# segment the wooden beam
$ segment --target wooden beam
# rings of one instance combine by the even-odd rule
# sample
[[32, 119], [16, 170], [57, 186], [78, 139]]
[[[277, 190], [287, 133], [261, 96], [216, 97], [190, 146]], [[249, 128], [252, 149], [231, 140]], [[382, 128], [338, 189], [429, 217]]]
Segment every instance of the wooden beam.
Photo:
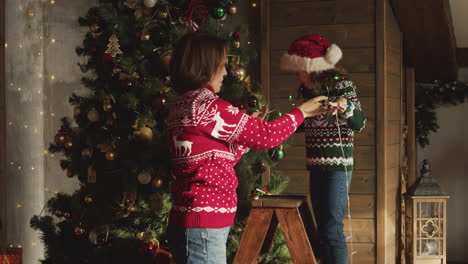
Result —
[[416, 131], [415, 104], [415, 91], [416, 87], [415, 87], [414, 68], [406, 67], [405, 82], [407, 98], [407, 105], [406, 109], [408, 130], [407, 137], [407, 144], [408, 166], [408, 187], [412, 185], [416, 181], [417, 167], [417, 162]]
[[451, 15], [449, 0], [392, 0], [393, 9], [399, 21], [401, 30], [404, 34], [404, 44], [406, 64], [415, 68], [415, 78], [417, 82], [429, 82], [435, 80], [456, 80], [458, 76], [458, 71], [456, 53], [456, 44]]
[[468, 67], [468, 48], [457, 48], [457, 52], [456, 50], [457, 56], [457, 63], [458, 67]]
[[385, 263], [387, 251], [386, 246], [386, 216], [387, 200], [385, 195], [386, 191], [386, 163], [387, 157], [386, 144], [387, 122], [386, 99], [387, 95], [386, 78], [387, 63], [386, 62], [386, 45], [387, 41], [386, 36], [386, 27], [385, 27], [388, 4], [388, 0], [377, 0], [376, 7], [376, 127], [377, 137], [376, 141], [377, 179], [377, 225], [376, 233], [377, 238], [376, 251], [376, 263]]
[[6, 37], [5, 30], [5, 0], [0, 0], [0, 147], [0, 214], [0, 247], [2, 243], [6, 243], [6, 190], [5, 184], [6, 180], [5, 171], [6, 159], [5, 155], [6, 134], [5, 103], [6, 82], [5, 77], [5, 48], [6, 50], [5, 41]]

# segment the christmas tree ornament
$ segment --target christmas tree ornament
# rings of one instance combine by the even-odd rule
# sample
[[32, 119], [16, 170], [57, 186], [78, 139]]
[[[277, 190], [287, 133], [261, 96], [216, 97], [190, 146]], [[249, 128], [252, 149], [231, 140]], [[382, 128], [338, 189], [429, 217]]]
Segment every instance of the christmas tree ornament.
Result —
[[74, 232], [76, 236], [81, 236], [85, 233], [85, 229], [80, 225], [76, 227], [75, 226]]
[[252, 197], [253, 200], [257, 200], [261, 197], [257, 194], [253, 196]]
[[163, 94], [161, 93], [157, 93], [159, 94], [155, 95], [152, 101], [152, 104], [153, 108], [159, 109], [165, 107], [167, 105], [168, 101], [167, 97]]
[[91, 149], [92, 148], [86, 147], [84, 148], [83, 148], [81, 152], [81, 156], [86, 159], [90, 157], [92, 152]]
[[92, 122], [96, 122], [99, 121], [100, 116], [99, 112], [95, 109], [93, 109], [89, 111], [87, 115], [88, 120]]
[[239, 49], [241, 47], [241, 43], [240, 40], [234, 40], [232, 41], [232, 45], [235, 49]]
[[157, 19], [162, 20], [166, 19], [168, 17], [169, 13], [165, 10], [159, 10], [158, 12], [157, 10], [156, 17]]
[[248, 105], [250, 108], [254, 108], [258, 106], [258, 101], [257, 97], [256, 97], [253, 95], [249, 97], [248, 101]]
[[138, 130], [134, 133], [139, 139], [145, 142], [151, 142], [153, 137], [153, 132], [151, 128], [145, 126]]
[[238, 11], [238, 7], [234, 4], [230, 4], [228, 7], [228, 9], [227, 9], [229, 14], [232, 15], [236, 15]]
[[84, 198], [84, 202], [87, 204], [89, 204], [93, 202], [93, 198], [89, 195], [86, 195]]
[[80, 116], [81, 112], [81, 110], [80, 106], [75, 106], [73, 112], [75, 117]]
[[151, 38], [151, 36], [149, 32], [145, 32], [141, 34], [140, 37], [141, 40], [150, 40]]
[[151, 181], [152, 177], [151, 173], [150, 173], [147, 171], [142, 171], [138, 174], [137, 178], [140, 184], [149, 184]]
[[100, 30], [100, 26], [97, 24], [91, 24], [89, 27], [90, 31], [93, 33], [98, 33]]
[[239, 81], [243, 81], [245, 79], [246, 75], [246, 70], [240, 66], [238, 66], [233, 70], [232, 75], [233, 76], [235, 80]]
[[243, 231], [242, 227], [240, 226], [235, 226], [234, 228], [234, 232], [239, 233]]
[[282, 145], [278, 146], [280, 147], [274, 148], [269, 150], [271, 159], [275, 161], [278, 161], [283, 159], [285, 155]]
[[103, 110], [107, 112], [111, 110], [112, 108], [112, 104], [109, 102], [105, 102], [103, 105]]
[[66, 136], [62, 134], [58, 133], [54, 138], [55, 143], [58, 145], [60, 145], [65, 144], [66, 140]]
[[159, 177], [156, 177], [156, 178], [152, 180], [152, 187], [157, 189], [161, 187], [163, 184], [163, 179]]
[[115, 152], [113, 151], [108, 151], [105, 156], [106, 160], [112, 161], [115, 160], [116, 156]]
[[210, 13], [212, 17], [216, 19], [221, 20], [226, 17], [226, 11], [223, 7], [219, 6], [218, 6], [211, 8]]
[[156, 4], [159, 1], [157, 0], [144, 0], [144, 2], [143, 2], [145, 7], [149, 8], [153, 8]]
[[168, 50], [164, 52], [160, 55], [160, 57], [162, 65], [166, 72], [169, 72], [170, 70], [170, 62], [171, 64], [173, 50]]
[[108, 48], [105, 52], [105, 54], [110, 54], [111, 57], [115, 57], [119, 54], [123, 54], [119, 47], [120, 47], [119, 41], [114, 32], [109, 39], [109, 42], [107, 46]]
[[88, 238], [91, 244], [96, 245], [102, 245], [108, 241], [109, 233], [109, 225], [104, 225], [92, 229], [89, 233]]
[[73, 145], [72, 141], [71, 140], [66, 142], [65, 143], [64, 145], [66, 149], [71, 149]]
[[64, 216], [63, 215], [63, 212], [61, 210], [57, 209], [54, 211], [55, 216], [60, 217]]
[[116, 66], [115, 66], [112, 71], [113, 73], [113, 75], [119, 74], [122, 70], [120, 67]]

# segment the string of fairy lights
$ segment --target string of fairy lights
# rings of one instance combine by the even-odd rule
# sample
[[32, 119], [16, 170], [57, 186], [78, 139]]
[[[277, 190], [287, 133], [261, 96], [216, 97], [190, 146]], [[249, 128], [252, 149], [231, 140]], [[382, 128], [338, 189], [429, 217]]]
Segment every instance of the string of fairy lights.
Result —
[[[39, 135], [39, 129], [33, 125], [30, 125], [34, 122], [14, 122], [10, 120], [6, 120], [6, 128], [11, 130], [20, 129], [25, 129], [30, 130], [35, 135]], [[9, 166], [18, 172], [29, 173], [37, 171], [36, 166], [26, 166], [23, 161], [11, 160], [7, 162], [7, 166]], [[38, 56], [43, 56], [44, 44], [53, 45], [57, 44], [57, 39], [49, 36], [45, 36], [41, 30], [38, 37], [41, 42], [39, 50], [32, 53]], [[20, 4], [17, 9], [20, 16], [25, 14], [30, 17], [41, 15], [34, 8], [27, 8]], [[21, 49], [26, 48], [24, 40], [19, 40], [18, 43], [14, 43], [5, 41], [3, 45], [5, 49], [5, 54], [8, 49], [16, 48]], [[32, 92], [21, 85], [12, 82], [6, 83], [10, 91], [15, 91], [19, 93]], [[54, 121], [55, 116], [54, 112], [39, 111], [37, 117], [41, 120], [45, 121], [49, 119]], [[57, 80], [55, 74], [50, 74], [38, 73], [37, 78], [42, 81], [49, 80]], [[48, 6], [53, 6], [57, 2], [54, 0], [39, 0], [41, 11]], [[50, 153], [46, 148], [44, 150], [36, 154], [52, 158], [57, 155]], [[23, 201], [16, 201], [13, 208], [17, 210], [24, 210], [24, 205]], [[11, 248], [15, 247], [17, 248], [21, 248], [25, 245], [17, 242], [10, 242], [6, 244]], [[52, 190], [49, 188], [45, 187], [44, 192], [48, 195], [53, 195], [58, 193], [58, 190]], [[37, 241], [31, 241], [30, 246], [35, 247], [40, 243]], [[42, 94], [42, 90], [38, 89], [35, 93]], [[32, 3], [28, 6], [34, 6]]]

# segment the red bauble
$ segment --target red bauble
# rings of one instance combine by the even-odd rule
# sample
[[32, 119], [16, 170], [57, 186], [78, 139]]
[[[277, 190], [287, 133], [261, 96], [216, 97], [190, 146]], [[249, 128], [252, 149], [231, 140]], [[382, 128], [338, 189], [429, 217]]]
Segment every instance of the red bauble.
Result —
[[168, 101], [167, 97], [162, 94], [158, 94], [153, 98], [152, 103], [153, 108], [165, 108], [163, 107], [167, 106]]
[[102, 60], [105, 62], [109, 62], [112, 61], [112, 56], [110, 54], [106, 53], [105, 52], [102, 56]]

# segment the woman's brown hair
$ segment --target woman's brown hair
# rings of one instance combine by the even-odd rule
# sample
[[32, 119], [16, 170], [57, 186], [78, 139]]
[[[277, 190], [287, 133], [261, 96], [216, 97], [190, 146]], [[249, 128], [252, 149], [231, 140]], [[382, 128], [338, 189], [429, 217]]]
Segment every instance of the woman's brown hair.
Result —
[[198, 89], [204, 87], [210, 81], [212, 77], [217, 71], [227, 53], [227, 48], [226, 41], [208, 33], [198, 32], [193, 33], [188, 33], [179, 40], [175, 47], [171, 61], [170, 74], [174, 90], [181, 92]]

